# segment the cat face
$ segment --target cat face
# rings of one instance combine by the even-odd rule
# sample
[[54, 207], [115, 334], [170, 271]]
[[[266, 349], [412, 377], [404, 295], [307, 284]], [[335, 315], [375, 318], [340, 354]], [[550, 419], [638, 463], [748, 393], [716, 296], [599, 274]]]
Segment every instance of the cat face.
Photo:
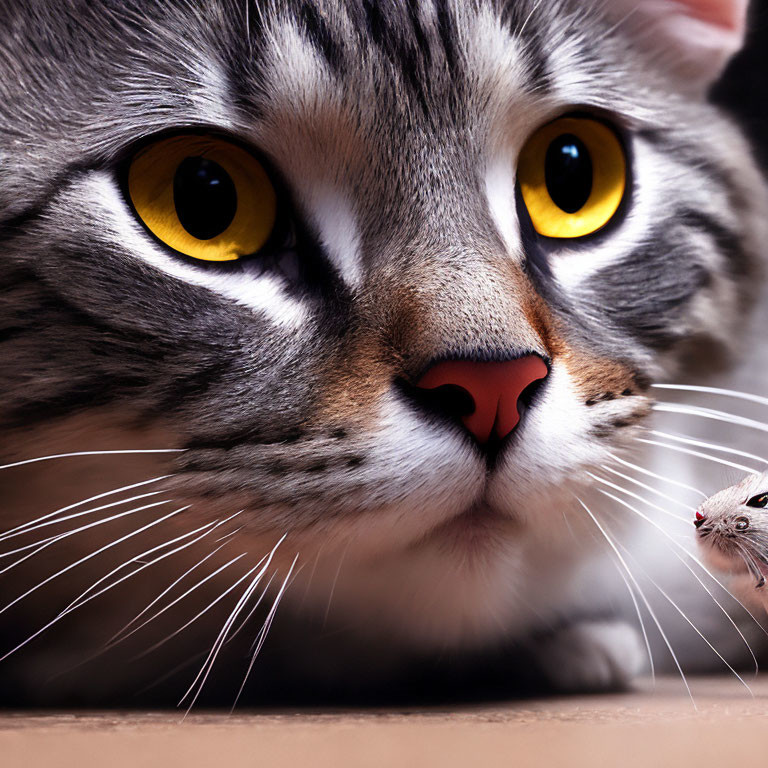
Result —
[[[198, 516], [242, 509], [243, 535], [271, 543], [287, 532], [291, 556], [348, 553], [336, 600], [360, 618], [431, 642], [489, 635], [519, 612], [522, 585], [542, 580], [545, 563], [565, 563], [561, 516], [588, 468], [605, 460], [649, 410], [648, 384], [679, 367], [685, 345], [731, 341], [761, 242], [765, 209], [761, 184], [737, 130], [703, 100], [701, 82], [658, 59], [658, 43], [585, 3], [382, 4], [345, 2], [243, 4], [220, 0], [199, 8], [182, 3], [100, 3], [62, 9], [42, 1], [13, 9], [2, 44], [2, 211], [0, 419], [8, 432], [29, 435], [61, 417], [84, 411], [160, 428], [179, 452], [169, 488], [190, 498]], [[177, 141], [225, 146], [219, 165], [243, 151], [271, 201], [255, 255], [219, 262], [186, 253], [144, 215], [129, 175], [162, 173]], [[526, 355], [540, 358], [548, 368], [515, 431], [490, 452], [441, 404], [414, 391], [425, 372], [444, 360], [507, 361]], [[556, 201], [549, 178], [554, 150], [591, 157], [585, 201], [604, 184], [618, 196], [582, 227]], [[527, 161], [551, 194], [542, 214], [519, 171]], [[328, 597], [322, 566], [312, 589]], [[718, 19], [696, 18], [710, 29], [725, 29]], [[540, 133], [558, 125], [537, 155]], [[439, 573], [448, 587], [432, 589]]]

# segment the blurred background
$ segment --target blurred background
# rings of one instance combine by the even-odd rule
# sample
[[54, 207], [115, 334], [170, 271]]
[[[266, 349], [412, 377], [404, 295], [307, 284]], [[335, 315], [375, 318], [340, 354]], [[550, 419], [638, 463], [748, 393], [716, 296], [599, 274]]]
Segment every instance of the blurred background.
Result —
[[725, 106], [744, 124], [755, 143], [764, 168], [768, 170], [768, 0], [752, 0], [751, 5], [750, 34], [747, 46], [732, 62], [721, 81], [713, 90], [713, 97], [716, 102]]

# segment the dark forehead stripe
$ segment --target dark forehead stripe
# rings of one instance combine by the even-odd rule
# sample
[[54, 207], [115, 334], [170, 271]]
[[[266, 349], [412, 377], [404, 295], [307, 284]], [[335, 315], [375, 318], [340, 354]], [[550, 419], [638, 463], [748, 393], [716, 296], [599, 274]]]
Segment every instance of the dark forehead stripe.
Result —
[[345, 67], [344, 52], [340, 38], [332, 30], [323, 14], [313, 2], [303, 2], [298, 15], [307, 39], [321, 55], [327, 63], [334, 74], [343, 76]]

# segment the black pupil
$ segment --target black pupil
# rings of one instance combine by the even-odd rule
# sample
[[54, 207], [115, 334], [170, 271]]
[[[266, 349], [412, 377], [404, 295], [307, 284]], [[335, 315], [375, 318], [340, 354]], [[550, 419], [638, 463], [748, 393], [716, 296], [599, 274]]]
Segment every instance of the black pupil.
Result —
[[764, 493], [753, 497], [747, 501], [747, 506], [758, 508], [765, 508], [768, 504], [768, 493]]
[[209, 240], [219, 235], [227, 229], [234, 219], [237, 209], [237, 195], [235, 185], [228, 173], [217, 163], [203, 157], [195, 156], [184, 159], [178, 167], [174, 176], [173, 187], [174, 202], [178, 218], [185, 230], [194, 237], [201, 240]]
[[554, 203], [565, 212], [573, 214], [583, 208], [591, 195], [593, 183], [593, 168], [589, 152], [583, 142], [573, 134], [564, 134], [555, 139], [548, 148], [545, 161], [545, 178], [547, 189]]

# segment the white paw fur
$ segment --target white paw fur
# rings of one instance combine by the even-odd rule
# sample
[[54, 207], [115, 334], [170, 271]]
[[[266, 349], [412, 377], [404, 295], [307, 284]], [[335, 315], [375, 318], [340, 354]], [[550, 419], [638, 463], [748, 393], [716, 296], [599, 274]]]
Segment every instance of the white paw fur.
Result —
[[593, 692], [625, 689], [643, 669], [646, 663], [645, 648], [637, 631], [625, 622], [595, 621], [585, 621], [568, 626], [542, 643], [536, 651], [542, 670], [549, 681], [559, 692]]

